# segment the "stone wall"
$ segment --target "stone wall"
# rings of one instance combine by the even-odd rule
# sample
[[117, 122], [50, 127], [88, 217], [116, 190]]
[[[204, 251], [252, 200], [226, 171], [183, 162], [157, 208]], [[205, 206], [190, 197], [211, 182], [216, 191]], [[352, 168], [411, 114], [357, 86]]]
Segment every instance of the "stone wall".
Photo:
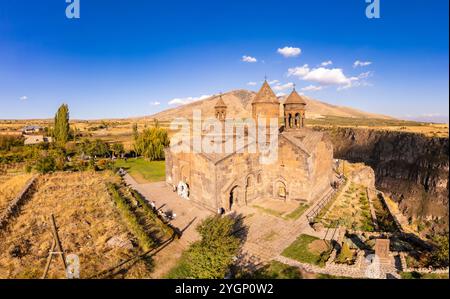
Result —
[[8, 224], [9, 220], [19, 211], [21, 206], [25, 203], [26, 199], [30, 197], [35, 183], [38, 176], [36, 174], [35, 176], [31, 178], [16, 197], [15, 199], [10, 202], [8, 206], [0, 217], [0, 229], [1, 229], [5, 228]]

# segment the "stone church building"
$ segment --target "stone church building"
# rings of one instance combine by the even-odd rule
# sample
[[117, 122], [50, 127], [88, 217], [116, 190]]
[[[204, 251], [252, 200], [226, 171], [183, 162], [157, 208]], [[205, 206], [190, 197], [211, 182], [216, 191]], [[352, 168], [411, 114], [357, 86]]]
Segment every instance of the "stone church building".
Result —
[[[274, 163], [268, 164], [260, 163], [260, 153], [242, 151], [230, 153], [217, 154], [199, 153], [175, 153], [168, 147], [165, 152], [166, 162], [166, 182], [171, 186], [182, 186], [187, 189], [187, 196], [189, 200], [213, 211], [223, 208], [227, 211], [234, 210], [240, 206], [251, 204], [255, 200], [275, 199], [279, 200], [281, 204], [286, 201], [311, 202], [321, 197], [330, 189], [333, 178], [333, 150], [331, 142], [326, 139], [323, 133], [314, 131], [305, 127], [305, 110], [306, 102], [294, 89], [283, 105], [283, 123], [277, 132], [278, 136], [278, 158]], [[273, 118], [280, 119], [280, 103], [268, 83], [264, 83], [252, 102], [252, 116], [255, 120], [259, 117]], [[215, 106], [215, 115], [218, 120], [225, 121], [228, 106], [220, 96]], [[223, 140], [234, 137], [225, 136]]]

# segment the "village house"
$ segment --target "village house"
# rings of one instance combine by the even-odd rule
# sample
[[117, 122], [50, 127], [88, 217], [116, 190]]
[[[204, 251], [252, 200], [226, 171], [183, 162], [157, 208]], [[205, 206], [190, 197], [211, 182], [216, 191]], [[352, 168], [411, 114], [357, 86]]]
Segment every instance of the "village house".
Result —
[[25, 135], [35, 134], [40, 132], [44, 131], [44, 128], [40, 126], [34, 125], [28, 125], [30, 126], [25, 126], [22, 130], [22, 134]]
[[25, 140], [24, 141], [24, 145], [32, 145], [44, 143], [50, 143], [52, 142], [52, 138], [41, 135], [24, 135]]

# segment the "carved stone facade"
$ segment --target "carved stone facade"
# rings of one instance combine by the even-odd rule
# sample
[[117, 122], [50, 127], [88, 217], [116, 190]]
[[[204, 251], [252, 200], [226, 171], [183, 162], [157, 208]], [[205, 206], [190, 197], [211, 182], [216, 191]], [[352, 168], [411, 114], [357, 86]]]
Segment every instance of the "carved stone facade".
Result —
[[[333, 150], [331, 142], [325, 138], [323, 133], [304, 128], [304, 104], [297, 102], [303, 100], [294, 90], [290, 97], [292, 101], [287, 103], [288, 111], [300, 113], [301, 117], [297, 125], [287, 129], [283, 127], [278, 131], [278, 159], [270, 164], [260, 163], [261, 152], [252, 153], [244, 150], [238, 152], [218, 154], [196, 153], [173, 153], [170, 148], [166, 148], [166, 182], [171, 185], [177, 185], [181, 181], [186, 183], [189, 188], [189, 200], [215, 211], [221, 208], [229, 211], [241, 206], [246, 205], [257, 199], [276, 199], [281, 201], [297, 201], [310, 202], [324, 194], [330, 187], [333, 176]], [[278, 100], [268, 84], [264, 82], [263, 86], [252, 102], [253, 116], [256, 120], [258, 117], [279, 118], [279, 104]], [[217, 118], [222, 122], [226, 107], [221, 97], [217, 104]], [[225, 140], [235, 136], [225, 136]]]

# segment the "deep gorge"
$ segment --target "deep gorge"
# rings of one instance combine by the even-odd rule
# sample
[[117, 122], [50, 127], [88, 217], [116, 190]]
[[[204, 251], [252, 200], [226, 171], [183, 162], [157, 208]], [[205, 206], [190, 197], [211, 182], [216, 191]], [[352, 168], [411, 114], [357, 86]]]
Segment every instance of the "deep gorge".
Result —
[[427, 221], [434, 229], [443, 230], [448, 230], [449, 215], [448, 208], [449, 142], [448, 138], [428, 137], [420, 134], [352, 128], [321, 128], [317, 127], [316, 130], [326, 131], [333, 143], [335, 158], [347, 160], [351, 162], [362, 162], [370, 166], [374, 169], [376, 177], [376, 188], [390, 195], [399, 205], [400, 210], [412, 220], [418, 219]]

